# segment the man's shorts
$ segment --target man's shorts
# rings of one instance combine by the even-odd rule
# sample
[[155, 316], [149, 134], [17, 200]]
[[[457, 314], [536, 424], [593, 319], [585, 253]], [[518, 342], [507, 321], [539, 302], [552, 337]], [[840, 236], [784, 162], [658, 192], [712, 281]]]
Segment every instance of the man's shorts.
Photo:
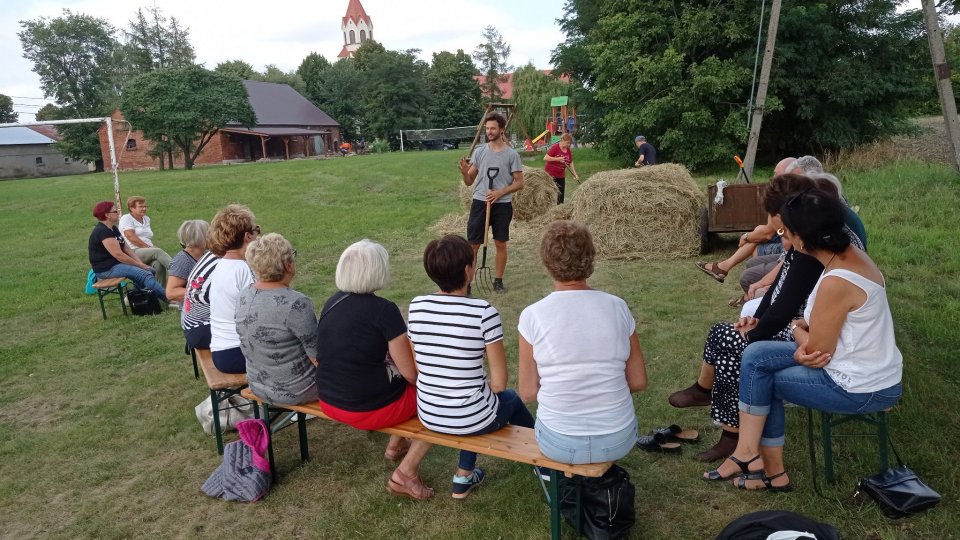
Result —
[[756, 256], [776, 255], [782, 253], [783, 253], [783, 246], [779, 235], [774, 235], [770, 241], [758, 245], [756, 249]]
[[[509, 228], [513, 212], [511, 203], [495, 203], [491, 204], [490, 225], [494, 240], [506, 242], [509, 240]], [[484, 230], [486, 211], [486, 202], [474, 199], [473, 198], [467, 228], [467, 239], [470, 244], [478, 245], [483, 243]]]

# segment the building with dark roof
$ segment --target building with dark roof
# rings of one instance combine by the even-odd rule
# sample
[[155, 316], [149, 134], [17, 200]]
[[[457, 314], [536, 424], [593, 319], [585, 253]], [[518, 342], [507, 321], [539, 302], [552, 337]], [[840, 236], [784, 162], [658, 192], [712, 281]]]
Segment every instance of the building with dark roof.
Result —
[[[255, 161], [265, 159], [287, 159], [335, 153], [340, 137], [340, 124], [288, 85], [246, 80], [244, 85], [257, 120], [257, 124], [249, 128], [238, 124], [228, 124], [212, 138], [195, 161], [196, 165]], [[134, 130], [125, 138], [115, 127], [114, 137], [120, 170], [139, 169], [162, 167], [158, 157], [150, 155], [154, 144], [144, 139], [141, 132]], [[105, 162], [109, 164], [109, 145], [105, 126], [100, 129], [100, 143]], [[124, 121], [122, 113], [117, 109], [112, 116], [115, 121]], [[182, 166], [183, 159], [174, 157], [174, 166]]]
[[54, 145], [61, 138], [55, 126], [19, 126], [0, 128], [0, 179], [59, 176], [84, 173], [92, 170], [93, 165], [67, 157], [58, 151]]

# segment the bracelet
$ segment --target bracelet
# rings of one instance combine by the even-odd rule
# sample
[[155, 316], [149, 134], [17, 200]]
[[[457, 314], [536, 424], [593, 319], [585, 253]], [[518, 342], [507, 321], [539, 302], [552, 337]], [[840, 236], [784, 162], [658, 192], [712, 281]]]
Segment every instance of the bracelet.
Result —
[[791, 325], [791, 331], [795, 331], [798, 327], [799, 325], [795, 323]]
[[747, 234], [746, 232], [742, 234], [741, 239], [744, 241], [748, 241], [748, 232]]

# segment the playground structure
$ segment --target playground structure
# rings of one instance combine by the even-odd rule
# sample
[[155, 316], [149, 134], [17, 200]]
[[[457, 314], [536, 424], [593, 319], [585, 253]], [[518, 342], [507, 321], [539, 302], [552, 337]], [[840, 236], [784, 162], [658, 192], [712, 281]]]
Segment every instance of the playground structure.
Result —
[[576, 107], [569, 104], [569, 96], [556, 96], [551, 98], [551, 111], [545, 122], [545, 130], [532, 140], [527, 140], [525, 146], [526, 150], [533, 150], [543, 145], [558, 143], [563, 134], [568, 133], [572, 136], [576, 129], [577, 123]]

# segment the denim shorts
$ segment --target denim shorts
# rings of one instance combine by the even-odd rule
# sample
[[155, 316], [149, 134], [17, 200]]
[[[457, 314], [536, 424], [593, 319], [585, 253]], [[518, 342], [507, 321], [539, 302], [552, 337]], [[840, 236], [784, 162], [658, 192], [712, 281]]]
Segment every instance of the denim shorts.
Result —
[[543, 454], [554, 461], [571, 464], [582, 464], [614, 461], [627, 455], [634, 446], [637, 438], [637, 421], [634, 416], [629, 426], [616, 432], [602, 435], [588, 435], [582, 436], [561, 434], [550, 430], [537, 419], [535, 426], [536, 438], [540, 449]]

